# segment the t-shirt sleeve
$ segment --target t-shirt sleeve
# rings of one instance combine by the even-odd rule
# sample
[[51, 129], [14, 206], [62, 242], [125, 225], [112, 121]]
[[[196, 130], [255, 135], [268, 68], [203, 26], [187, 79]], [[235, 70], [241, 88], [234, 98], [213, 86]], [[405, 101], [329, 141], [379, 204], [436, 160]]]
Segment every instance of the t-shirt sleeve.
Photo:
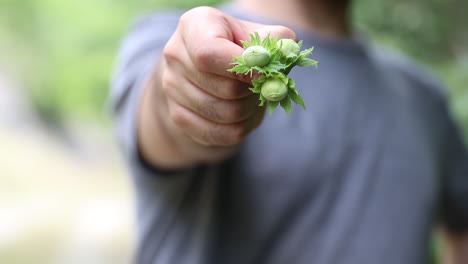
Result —
[[152, 72], [159, 57], [166, 43], [172, 35], [177, 26], [180, 13], [170, 11], [162, 13], [147, 15], [139, 19], [134, 23], [129, 32], [125, 37], [120, 48], [116, 63], [116, 67], [112, 79], [109, 101], [115, 121], [115, 127], [117, 136], [125, 157], [132, 167], [136, 167], [147, 170], [154, 170], [160, 173], [166, 173], [151, 167], [141, 159], [137, 146], [137, 137], [136, 133], [137, 125], [137, 113], [143, 89]]
[[442, 194], [441, 209], [443, 222], [448, 229], [453, 232], [468, 232], [468, 153], [461, 134], [455, 123], [449, 118], [447, 113], [446, 132], [444, 136], [445, 145], [443, 154], [444, 166], [442, 178]]

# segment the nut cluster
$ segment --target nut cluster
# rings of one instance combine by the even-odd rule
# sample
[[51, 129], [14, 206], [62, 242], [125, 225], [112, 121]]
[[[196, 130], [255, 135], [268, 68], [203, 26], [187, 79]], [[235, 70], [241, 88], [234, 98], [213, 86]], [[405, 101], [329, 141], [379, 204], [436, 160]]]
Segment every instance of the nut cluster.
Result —
[[318, 62], [307, 57], [312, 53], [313, 48], [300, 51], [302, 40], [298, 43], [291, 39], [275, 39], [268, 36], [262, 40], [257, 32], [250, 35], [250, 42], [245, 41], [241, 41], [244, 46], [244, 51], [241, 57], [234, 57], [234, 67], [228, 70], [237, 74], [250, 74], [251, 77], [254, 71], [262, 75], [257, 79], [253, 80], [251, 91], [259, 94], [260, 106], [268, 102], [268, 108], [271, 114], [280, 104], [288, 115], [291, 111], [291, 100], [305, 109], [305, 104], [301, 97], [295, 88], [295, 81], [287, 76], [294, 66], [313, 66], [317, 67]]

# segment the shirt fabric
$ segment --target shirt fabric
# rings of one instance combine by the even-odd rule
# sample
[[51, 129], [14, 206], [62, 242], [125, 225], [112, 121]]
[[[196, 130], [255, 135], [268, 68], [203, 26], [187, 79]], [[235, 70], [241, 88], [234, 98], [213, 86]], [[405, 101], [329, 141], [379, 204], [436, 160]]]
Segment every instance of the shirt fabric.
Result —
[[[460, 232], [468, 227], [468, 155], [457, 130], [449, 116], [443, 92], [435, 79], [403, 57], [386, 53], [361, 40], [330, 40], [295, 30], [304, 47], [316, 47], [312, 57], [320, 62], [318, 67], [295, 68], [290, 74], [307, 105], [306, 111], [294, 104], [290, 117], [279, 107], [272, 115], [266, 114], [263, 124], [248, 136], [237, 155], [229, 160], [187, 171], [168, 173], [150, 167], [139, 157], [136, 142], [136, 116], [142, 89], [165, 44], [176, 28], [181, 12], [164, 11], [149, 15], [139, 21], [125, 38], [120, 53], [110, 96], [115, 112], [117, 132], [125, 153], [134, 185], [138, 212], [138, 244], [135, 256], [137, 264], [208, 264], [212, 263], [273, 264], [295, 263], [300, 264], [415, 264], [428, 262], [430, 233], [439, 219], [450, 229]], [[231, 4], [222, 9], [233, 16], [247, 20], [254, 20]]]

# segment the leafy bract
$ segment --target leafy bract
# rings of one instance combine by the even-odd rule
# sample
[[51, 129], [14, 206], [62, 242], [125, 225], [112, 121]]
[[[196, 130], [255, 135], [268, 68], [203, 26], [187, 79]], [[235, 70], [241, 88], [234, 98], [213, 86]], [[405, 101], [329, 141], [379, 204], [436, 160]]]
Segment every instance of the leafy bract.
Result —
[[[246, 64], [242, 57], [234, 57], [233, 67], [227, 71], [239, 74], [249, 75], [251, 78], [255, 72], [261, 76], [251, 82], [253, 87], [249, 88], [253, 93], [259, 94], [259, 105], [264, 106], [266, 102], [270, 114], [280, 105], [288, 115], [292, 110], [291, 100], [306, 110], [305, 103], [296, 89], [294, 80], [287, 76], [292, 69], [296, 66], [304, 67], [309, 66], [313, 66], [317, 67], [318, 61], [308, 58], [313, 52], [313, 47], [299, 52], [298, 54], [294, 53], [284, 54], [278, 46], [278, 42], [279, 38], [273, 38], [268, 34], [264, 39], [263, 40], [257, 32], [250, 34], [250, 41], [241, 40], [244, 50], [252, 46], [262, 46], [270, 53], [271, 59], [270, 63], [262, 67], [256, 66], [251, 67]], [[264, 83], [271, 79], [280, 80], [286, 84], [288, 88], [288, 95], [280, 101], [269, 101], [261, 94], [261, 90]], [[298, 42], [299, 47], [302, 47], [303, 41]]]

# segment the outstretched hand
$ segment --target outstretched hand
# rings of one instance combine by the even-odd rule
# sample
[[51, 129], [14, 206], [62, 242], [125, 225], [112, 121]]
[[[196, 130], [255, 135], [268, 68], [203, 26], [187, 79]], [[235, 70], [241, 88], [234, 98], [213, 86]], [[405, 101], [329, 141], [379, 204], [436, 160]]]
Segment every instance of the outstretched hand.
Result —
[[[258, 106], [258, 97], [247, 88], [252, 84], [248, 75], [237, 75], [226, 70], [232, 67], [233, 56], [241, 56], [243, 49], [240, 40], [249, 40], [249, 33], [258, 32], [262, 35], [278, 36], [282, 38], [296, 38], [294, 32], [285, 27], [261, 25], [233, 18], [216, 9], [208, 7], [199, 7], [186, 12], [180, 19], [177, 29], [166, 45], [153, 83], [146, 88], [152, 90], [145, 95], [140, 120], [140, 146], [145, 158], [160, 166], [173, 167], [186, 167], [197, 163], [214, 161], [225, 158], [235, 151], [235, 146], [241, 143], [250, 132], [261, 124], [266, 109]], [[159, 122], [152, 122], [158, 127], [149, 127], [146, 122], [155, 117]], [[166, 150], [161, 152], [161, 147]], [[158, 148], [157, 152], [152, 149]]]

